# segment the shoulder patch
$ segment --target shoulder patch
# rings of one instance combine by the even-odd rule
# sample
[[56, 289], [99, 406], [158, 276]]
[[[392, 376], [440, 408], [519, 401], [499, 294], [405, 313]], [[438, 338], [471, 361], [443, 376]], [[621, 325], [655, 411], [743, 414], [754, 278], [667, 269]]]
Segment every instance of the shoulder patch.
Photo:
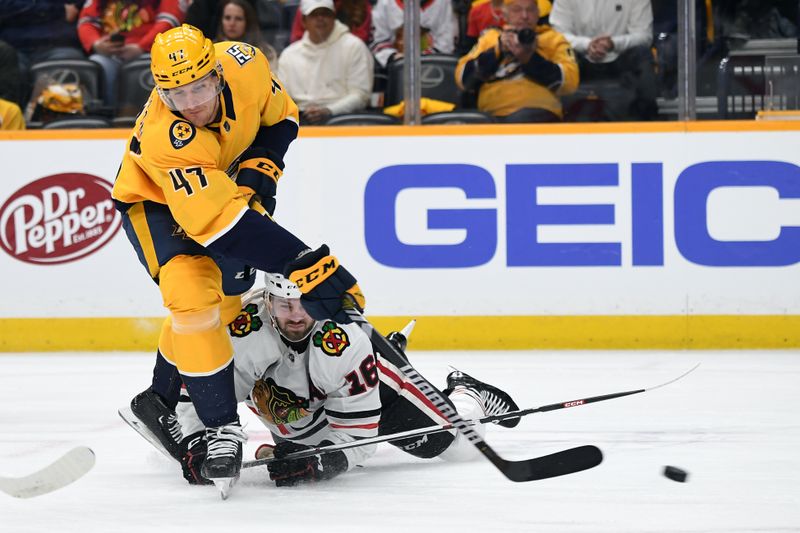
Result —
[[345, 350], [350, 344], [347, 333], [338, 325], [331, 321], [326, 321], [322, 327], [322, 331], [317, 332], [312, 336], [313, 345], [322, 349], [325, 354], [330, 356], [337, 357], [341, 356]]
[[253, 46], [243, 43], [237, 43], [230, 46], [230, 47], [225, 51], [235, 59], [240, 66], [242, 66], [254, 58], [256, 54], [255, 49]]
[[196, 130], [193, 124], [185, 120], [175, 120], [170, 127], [169, 135], [170, 137], [170, 144], [176, 149], [184, 148], [196, 135]]
[[244, 307], [233, 321], [228, 326], [230, 334], [236, 337], [244, 337], [255, 331], [259, 330], [262, 326], [263, 322], [257, 314], [258, 308], [256, 304], [251, 303]]

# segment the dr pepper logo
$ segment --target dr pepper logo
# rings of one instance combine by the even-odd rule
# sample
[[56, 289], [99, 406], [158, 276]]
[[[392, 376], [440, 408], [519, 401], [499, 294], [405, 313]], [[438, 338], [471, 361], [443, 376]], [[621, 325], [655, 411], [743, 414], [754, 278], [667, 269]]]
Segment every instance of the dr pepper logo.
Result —
[[99, 177], [81, 173], [64, 173], [45, 177], [32, 182], [19, 189], [0, 207], [0, 247], [14, 258], [28, 263], [39, 264], [58, 264], [77, 260], [94, 252], [106, 244], [118, 230], [121, 224], [121, 218], [111, 198], [112, 185]]

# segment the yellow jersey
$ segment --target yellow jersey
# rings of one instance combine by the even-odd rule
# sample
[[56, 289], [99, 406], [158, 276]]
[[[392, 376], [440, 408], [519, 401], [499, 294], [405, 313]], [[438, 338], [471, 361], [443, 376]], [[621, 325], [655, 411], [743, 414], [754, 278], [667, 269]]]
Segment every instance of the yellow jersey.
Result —
[[[480, 86], [478, 94], [478, 109], [497, 116], [506, 116], [522, 108], [534, 108], [547, 110], [561, 117], [562, 108], [559, 96], [573, 93], [577, 89], [579, 81], [579, 68], [572, 49], [565, 37], [548, 26], [536, 26], [536, 54], [560, 67], [561, 74], [561, 83], [553, 90], [527, 77], [518, 61], [512, 56], [506, 54], [498, 59], [498, 67], [494, 75]], [[493, 50], [499, 56], [501, 29], [489, 28], [482, 33], [477, 42], [467, 55], [460, 58], [456, 70], [456, 80], [460, 87], [464, 88], [463, 77], [466, 64], [486, 52]]]
[[7, 100], [0, 99], [0, 130], [22, 130], [26, 129], [26, 124], [20, 108], [17, 104]]
[[[267, 60], [260, 50], [248, 44], [237, 42], [223, 42], [214, 44], [216, 57], [222, 67], [225, 83], [220, 95], [220, 112], [214, 123], [198, 128], [162, 102], [155, 89], [136, 120], [113, 190], [113, 198], [125, 204], [150, 201], [168, 205], [175, 220], [191, 239], [205, 246], [223, 235], [234, 226], [248, 208], [247, 198], [235, 182], [240, 155], [251, 146], [261, 127], [273, 126], [286, 120], [299, 124], [298, 107], [272, 74]], [[287, 147], [290, 139], [277, 143]], [[283, 156], [284, 148], [277, 151]]]

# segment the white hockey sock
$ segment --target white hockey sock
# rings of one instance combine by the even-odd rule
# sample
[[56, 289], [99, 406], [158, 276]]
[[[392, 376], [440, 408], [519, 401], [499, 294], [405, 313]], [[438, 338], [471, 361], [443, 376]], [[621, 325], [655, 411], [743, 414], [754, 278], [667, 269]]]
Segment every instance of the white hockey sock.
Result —
[[[485, 412], [483, 403], [479, 396], [473, 391], [464, 387], [456, 387], [449, 397], [461, 417], [466, 420], [473, 419], [477, 419], [485, 416]], [[480, 453], [476, 447], [470, 443], [466, 437], [457, 431], [455, 438], [451, 445], [443, 452], [438, 456], [444, 460], [451, 461], [467, 461], [472, 460], [480, 456]], [[471, 427], [482, 437], [485, 435], [485, 427], [482, 423]]]

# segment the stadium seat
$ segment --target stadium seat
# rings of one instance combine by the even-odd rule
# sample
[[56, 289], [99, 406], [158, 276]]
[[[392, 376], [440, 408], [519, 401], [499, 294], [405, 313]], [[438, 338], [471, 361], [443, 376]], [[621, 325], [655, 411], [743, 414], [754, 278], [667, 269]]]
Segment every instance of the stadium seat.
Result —
[[64, 59], [40, 62], [31, 66], [30, 73], [32, 83], [35, 88], [38, 81], [45, 77], [57, 83], [79, 83], [86, 91], [84, 106], [88, 109], [92, 109], [102, 105], [103, 77], [101, 67], [96, 63], [87, 59]]
[[136, 117], [130, 116], [132, 117], [115, 117], [111, 122], [111, 128], [120, 128], [129, 129], [134, 127], [136, 121]]
[[397, 118], [381, 113], [360, 112], [362, 113], [352, 113], [333, 116], [325, 123], [326, 126], [375, 125], [395, 125], [401, 123]]
[[423, 125], [432, 124], [482, 124], [495, 122], [495, 118], [490, 115], [479, 111], [469, 110], [455, 110], [455, 111], [435, 113], [422, 117], [421, 122]]
[[766, 81], [764, 55], [739, 55], [723, 58], [719, 64], [717, 92], [718, 113], [721, 119], [751, 119], [755, 117], [758, 111], [764, 109]]
[[[420, 59], [420, 74], [421, 96], [433, 99], [452, 103], [458, 106], [462, 105], [463, 95], [455, 81], [455, 73], [458, 57], [440, 54], [423, 55]], [[399, 59], [387, 65], [387, 83], [384, 101], [384, 106], [395, 105], [404, 99], [403, 71], [404, 59]]]
[[41, 129], [87, 129], [110, 128], [111, 126], [107, 120], [97, 117], [78, 117], [74, 118], [69, 118], [54, 120], [43, 125]]
[[154, 81], [150, 69], [150, 59], [139, 59], [123, 64], [118, 75], [118, 102], [116, 116], [121, 117], [134, 117], [139, 113], [154, 87]]

